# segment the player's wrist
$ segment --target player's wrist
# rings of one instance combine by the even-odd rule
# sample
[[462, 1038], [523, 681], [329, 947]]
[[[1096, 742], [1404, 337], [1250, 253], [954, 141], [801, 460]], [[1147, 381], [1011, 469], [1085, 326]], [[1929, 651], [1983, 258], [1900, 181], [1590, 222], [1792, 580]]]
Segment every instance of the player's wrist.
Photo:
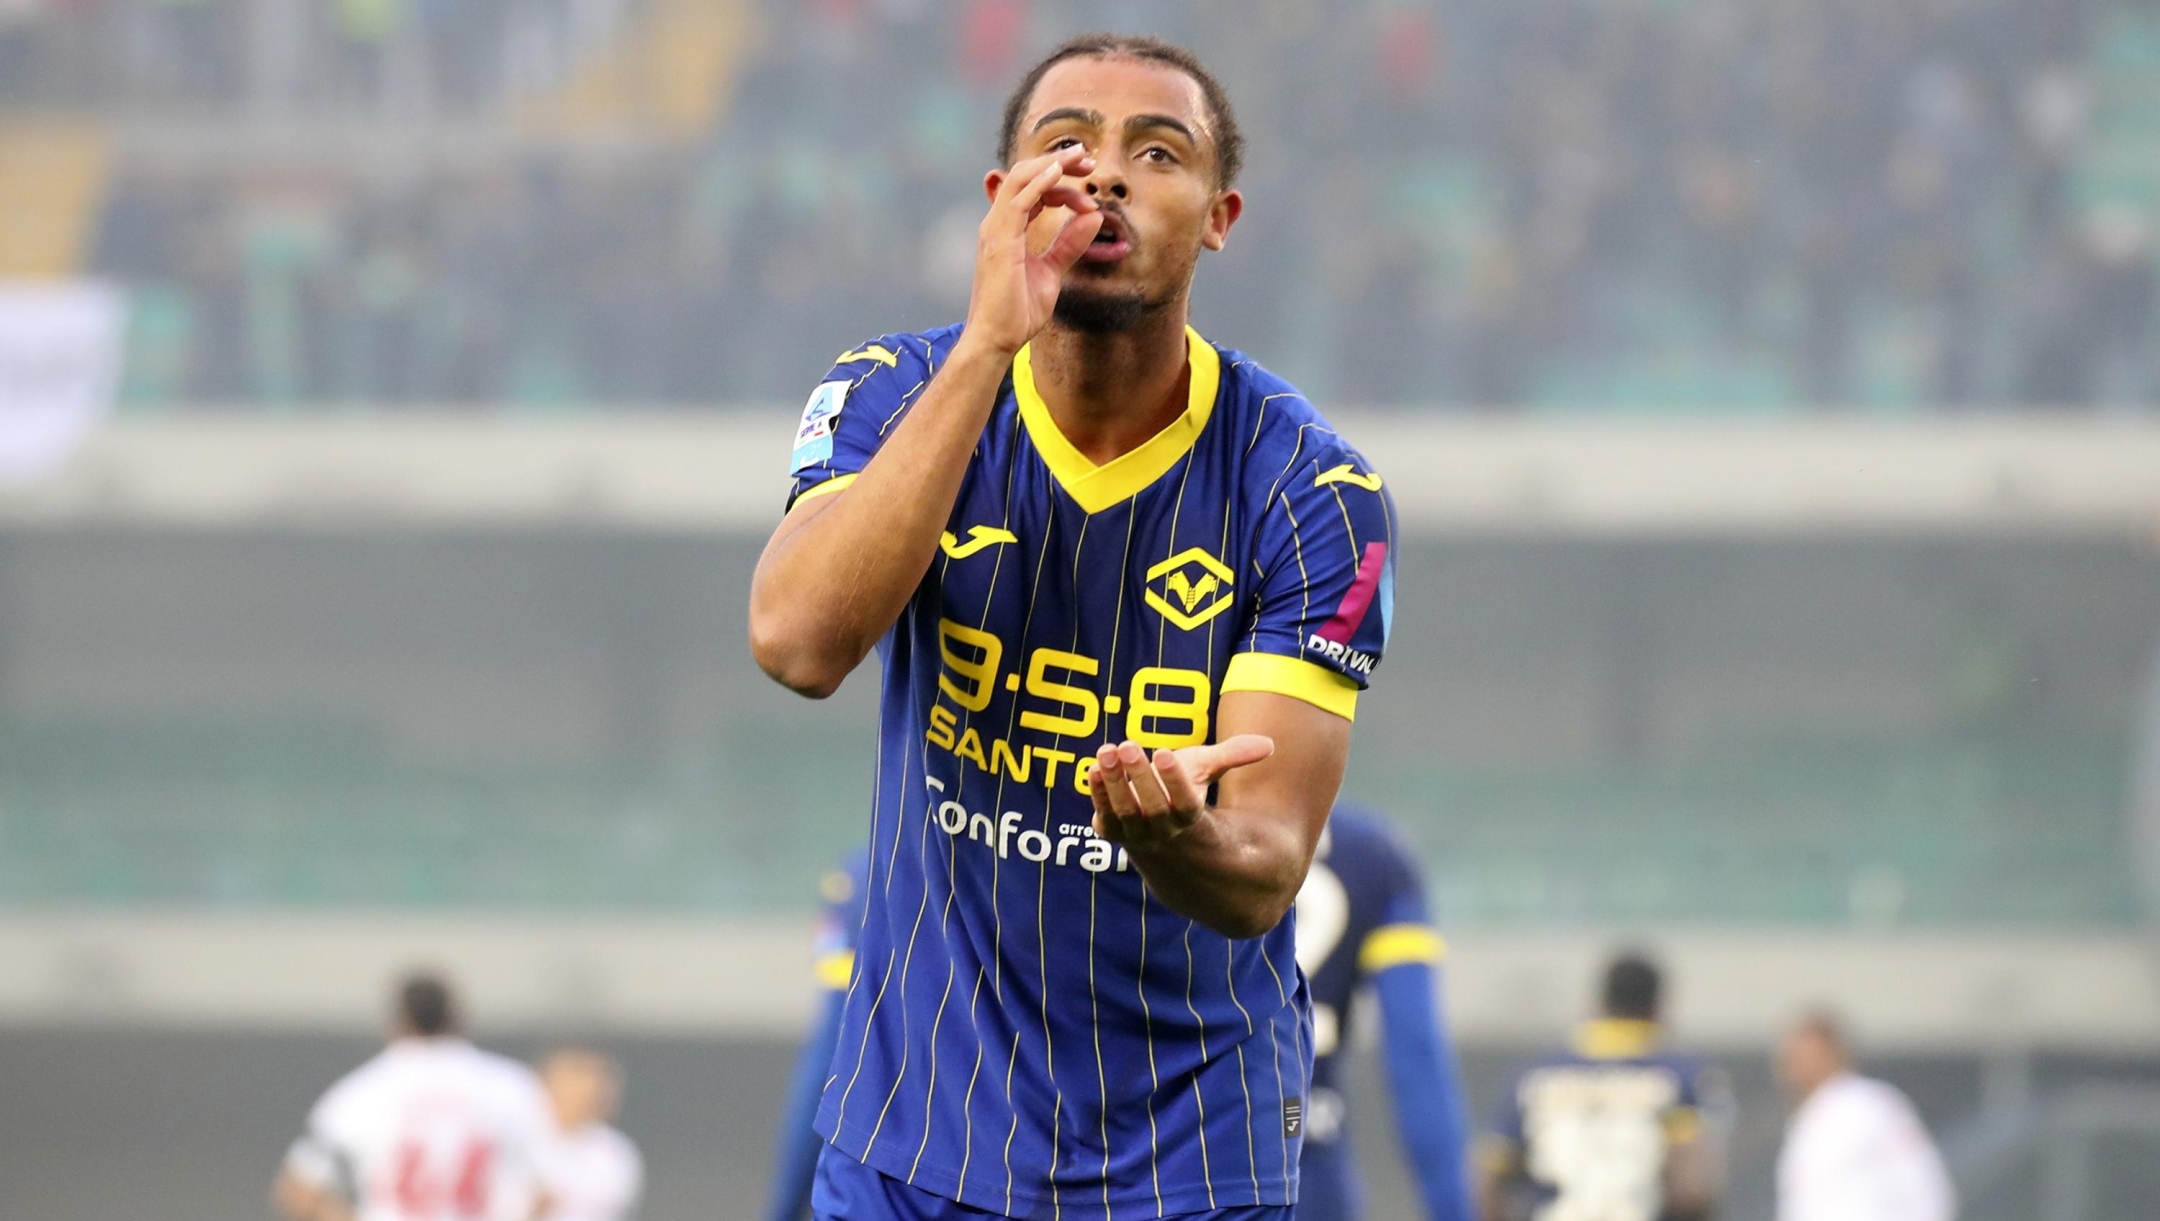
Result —
[[1000, 379], [1028, 341], [1028, 337], [1019, 335], [1011, 328], [978, 320], [971, 316], [948, 357], [946, 368], [962, 363], [971, 363], [994, 366]]

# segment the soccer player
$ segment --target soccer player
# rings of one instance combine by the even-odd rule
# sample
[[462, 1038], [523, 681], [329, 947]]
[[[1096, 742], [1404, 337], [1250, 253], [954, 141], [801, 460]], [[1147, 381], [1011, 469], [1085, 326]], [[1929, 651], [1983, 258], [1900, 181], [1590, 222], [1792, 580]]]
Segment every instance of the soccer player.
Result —
[[1603, 1221], [1691, 1221], [1711, 1215], [1718, 1199], [1719, 1169], [1704, 1114], [1726, 1107], [1721, 1080], [1696, 1059], [1662, 1051], [1661, 970], [1644, 956], [1623, 953], [1608, 965], [1602, 982], [1602, 1016], [1579, 1027], [1571, 1049], [1546, 1058], [1520, 1074], [1506, 1094], [1484, 1156], [1483, 1196], [1487, 1221], [1559, 1221], [1593, 1216]]
[[775, 1168], [764, 1221], [799, 1221], [808, 1211], [815, 1168], [822, 1143], [814, 1128], [815, 1112], [833, 1060], [867, 896], [870, 851], [864, 846], [841, 867], [826, 874], [820, 886], [823, 903], [815, 945], [814, 976], [821, 993], [813, 1023], [801, 1047], [783, 1108]]
[[1956, 1191], [1934, 1144], [1910, 1100], [1892, 1084], [1858, 1075], [1852, 1067], [1848, 1041], [1837, 1019], [1818, 1011], [1801, 1017], [1782, 1038], [1776, 1056], [1776, 1076], [1796, 1102], [1777, 1165], [1778, 1221], [1951, 1221], [1957, 1212]]
[[812, 396], [797, 434], [789, 508], [760, 561], [751, 596], [751, 645], [762, 667], [792, 690], [825, 697], [876, 647], [884, 668], [866, 921], [817, 1130], [827, 1137], [812, 1201], [819, 1218], [952, 1216], [957, 1205], [1008, 1218], [1282, 1217], [1295, 1199], [1310, 1063], [1310, 1021], [1288, 914], [1340, 785], [1359, 693], [1382, 657], [1392, 596], [1391, 513], [1380, 475], [1288, 384], [1188, 327], [1190, 286], [1202, 251], [1222, 248], [1245, 204], [1235, 187], [1243, 142], [1224, 91], [1191, 54], [1151, 40], [1100, 35], [1061, 46], [1025, 77], [1008, 106], [965, 325], [880, 337], [844, 353]]
[[618, 1066], [609, 1058], [588, 1048], [566, 1047], [553, 1052], [541, 1065], [540, 1074], [556, 1123], [542, 1163], [542, 1176], [547, 1202], [545, 1221], [630, 1221], [636, 1214], [643, 1190], [643, 1161], [635, 1144], [612, 1124], [620, 1105], [622, 1078]]
[[537, 1168], [553, 1126], [542, 1086], [530, 1067], [480, 1049], [462, 1038], [456, 1002], [447, 984], [432, 975], [414, 975], [397, 988], [391, 1040], [384, 1050], [335, 1084], [311, 1110], [305, 1132], [290, 1148], [274, 1189], [274, 1203], [291, 1221], [528, 1221], [542, 1201]]
[[1311, 981], [1316, 1059], [1303, 1155], [1297, 1221], [1354, 1221], [1364, 1215], [1363, 1195], [1348, 1137], [1346, 1108], [1339, 1092], [1338, 1056], [1351, 1030], [1354, 1004], [1368, 984], [1379, 1001], [1387, 1079], [1403, 1149], [1430, 1221], [1472, 1221], [1476, 1215], [1467, 1165], [1468, 1124], [1455, 1056], [1442, 1014], [1439, 987], [1444, 944], [1432, 924], [1417, 866], [1383, 822], [1361, 810], [1337, 807], [1296, 903], [1297, 958]]

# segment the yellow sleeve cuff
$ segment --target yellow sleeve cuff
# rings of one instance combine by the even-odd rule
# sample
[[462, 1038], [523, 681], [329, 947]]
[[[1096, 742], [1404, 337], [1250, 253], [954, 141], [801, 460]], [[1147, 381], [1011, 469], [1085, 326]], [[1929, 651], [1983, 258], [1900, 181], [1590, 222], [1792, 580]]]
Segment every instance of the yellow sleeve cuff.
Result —
[[797, 495], [790, 510], [816, 498], [841, 491], [853, 483], [859, 477], [855, 472], [837, 476], [806, 489]]
[[1361, 972], [1371, 974], [1396, 966], [1413, 963], [1437, 964], [1445, 957], [1445, 943], [1436, 931], [1424, 925], [1399, 924], [1380, 927], [1366, 937], [1360, 949], [1358, 962]]
[[1354, 681], [1334, 671], [1300, 658], [1264, 653], [1242, 653], [1231, 658], [1221, 688], [1222, 693], [1237, 691], [1264, 691], [1296, 698], [1353, 722], [1360, 688]]
[[855, 956], [852, 950], [842, 950], [823, 955], [815, 963], [814, 972], [819, 985], [830, 990], [844, 990], [850, 985]]

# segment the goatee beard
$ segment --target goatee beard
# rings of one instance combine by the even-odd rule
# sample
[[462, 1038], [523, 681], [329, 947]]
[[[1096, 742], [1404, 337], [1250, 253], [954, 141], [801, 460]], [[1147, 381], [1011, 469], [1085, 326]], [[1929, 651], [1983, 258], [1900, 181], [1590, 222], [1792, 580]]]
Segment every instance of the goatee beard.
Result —
[[1154, 307], [1140, 292], [1107, 293], [1067, 285], [1060, 291], [1052, 316], [1056, 323], [1077, 333], [1096, 336], [1123, 333], [1137, 328]]

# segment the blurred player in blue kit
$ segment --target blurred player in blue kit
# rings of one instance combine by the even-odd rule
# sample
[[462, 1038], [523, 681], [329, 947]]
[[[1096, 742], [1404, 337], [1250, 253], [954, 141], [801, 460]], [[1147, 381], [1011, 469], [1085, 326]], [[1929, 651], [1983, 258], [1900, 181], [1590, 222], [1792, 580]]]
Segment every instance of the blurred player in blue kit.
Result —
[[1358, 700], [1385, 653], [1394, 589], [1394, 514], [1380, 474], [1297, 391], [1244, 354], [1211, 344], [1189, 325], [1191, 285], [1203, 252], [1223, 248], [1245, 204], [1235, 186], [1243, 144], [1224, 89], [1191, 54], [1152, 40], [1099, 35], [1059, 47], [1022, 80], [1005, 112], [965, 325], [881, 336], [843, 353], [811, 394], [796, 432], [790, 497], [751, 583], [749, 644], [768, 675], [805, 696], [827, 697], [874, 651], [883, 669], [866, 898], [856, 959], [815, 1124], [823, 1137], [811, 1207], [822, 1220], [988, 1217], [1286, 1221], [1296, 1198], [1312, 1059], [1311, 1016], [1289, 913], [1343, 778]]
[[1663, 1049], [1662, 971], [1644, 956], [1623, 953], [1603, 973], [1600, 1016], [1579, 1026], [1571, 1047], [1535, 1062], [1513, 1080], [1482, 1150], [1481, 1195], [1486, 1221], [1699, 1221], [1713, 1214], [1722, 1184], [1718, 1135], [1729, 1119], [1729, 1095], [1721, 1074], [1691, 1057]]
[[[1445, 946], [1432, 923], [1417, 866], [1380, 820], [1354, 808], [1336, 808], [1297, 901], [1297, 958], [1312, 990], [1315, 1058], [1296, 1221], [1357, 1221], [1365, 1212], [1339, 1084], [1340, 1062], [1358, 999], [1369, 987], [1380, 1004], [1386, 1076], [1405, 1155], [1430, 1221], [1474, 1221], [1467, 1165], [1468, 1124], [1454, 1052], [1441, 1009], [1439, 973]], [[764, 1221], [798, 1221], [807, 1214], [819, 1145], [811, 1120], [832, 1059], [864, 905], [870, 863], [866, 849], [824, 878], [814, 969], [821, 996], [783, 1104], [778, 1156]]]
[[1476, 1215], [1467, 1163], [1469, 1127], [1456, 1059], [1441, 1004], [1440, 973], [1445, 946], [1432, 922], [1417, 865], [1380, 820], [1355, 808], [1337, 807], [1297, 902], [1297, 949], [1313, 994], [1315, 1065], [1296, 1221], [1355, 1221], [1366, 1213], [1340, 1089], [1340, 1060], [1352, 1028], [1355, 1004], [1368, 986], [1380, 1006], [1384, 1072], [1404, 1153], [1429, 1221], [1471, 1221]]
[[812, 1184], [822, 1142], [814, 1127], [815, 1113], [831, 1066], [847, 990], [852, 977], [869, 876], [869, 850], [865, 846], [823, 877], [820, 887], [822, 905], [816, 933], [813, 966], [818, 995], [810, 1027], [799, 1050], [782, 1113], [774, 1174], [764, 1215], [765, 1221], [798, 1221], [808, 1214]]

